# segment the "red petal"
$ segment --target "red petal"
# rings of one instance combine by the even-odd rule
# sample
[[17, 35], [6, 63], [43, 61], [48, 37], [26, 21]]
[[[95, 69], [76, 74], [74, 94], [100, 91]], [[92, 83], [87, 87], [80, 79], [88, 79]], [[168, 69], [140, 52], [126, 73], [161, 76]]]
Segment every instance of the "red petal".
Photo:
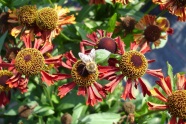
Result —
[[41, 53], [43, 54], [53, 49], [53, 47], [52, 43], [49, 42], [45, 42], [45, 43], [41, 49], [40, 50]]
[[125, 53], [125, 45], [123, 41], [122, 41], [120, 37], [116, 37], [118, 38], [115, 38], [115, 41], [118, 47], [118, 53], [122, 55]]
[[10, 102], [10, 95], [11, 95], [9, 91], [7, 95], [6, 92], [0, 92], [0, 99], [1, 97], [0, 102], [0, 108], [3, 104], [4, 106]]
[[116, 77], [115, 78], [115, 79], [110, 82], [109, 83], [105, 85], [104, 89], [107, 91], [110, 91], [108, 92], [112, 93], [118, 84], [123, 78], [123, 75], [122, 74]]
[[151, 95], [159, 99], [164, 102], [167, 102], [167, 98], [164, 97], [163, 94], [161, 94], [157, 88], [154, 88], [154, 90], [151, 90]]
[[165, 105], [153, 103], [151, 102], [147, 102], [148, 108], [150, 110], [165, 110], [169, 107], [168, 106], [164, 104]]
[[18, 87], [19, 81], [21, 79], [21, 75], [22, 74], [18, 73], [12, 76], [12, 77], [8, 79], [6, 83], [10, 88], [14, 88]]
[[78, 89], [77, 95], [81, 95], [85, 96], [86, 94], [86, 87], [79, 86]]
[[67, 93], [71, 91], [76, 85], [74, 82], [69, 82], [71, 83], [68, 83], [58, 87], [58, 96], [60, 96], [60, 98], [64, 97]]
[[163, 77], [163, 73], [162, 73], [161, 69], [151, 70], [153, 69], [147, 69], [146, 73], [153, 76], [160, 78], [162, 78]]
[[21, 36], [21, 41], [22, 39], [24, 43], [26, 47], [27, 48], [32, 48], [31, 39], [29, 34], [24, 34]]
[[147, 46], [147, 42], [145, 42], [142, 47], [140, 51], [143, 55], [144, 54], [148, 52], [149, 50], [150, 52], [150, 48], [148, 44]]
[[97, 90], [102, 97], [106, 97], [106, 93], [105, 90], [104, 90], [102, 85], [96, 82], [94, 82], [94, 85]]
[[151, 94], [149, 90], [141, 78], [138, 78], [139, 83], [141, 87], [143, 94], [144, 97], [146, 94], [150, 96]]
[[42, 79], [43, 83], [44, 82], [49, 86], [52, 84], [54, 84], [54, 81], [58, 79], [58, 76], [56, 75], [52, 75], [44, 71], [41, 71]]
[[171, 117], [170, 122], [169, 120], [168, 124], [177, 124], [177, 120], [175, 116]]
[[35, 38], [35, 42], [34, 47], [35, 49], [39, 49], [41, 46], [41, 45], [44, 41], [41, 39], [39, 39]]
[[167, 79], [171, 77], [166, 77], [166, 79], [164, 78], [160, 78], [160, 81], [156, 81], [157, 84], [164, 90], [167, 95], [171, 95], [172, 93], [172, 89], [170, 79]]
[[59, 80], [63, 80], [69, 78], [71, 78], [71, 75], [69, 74], [64, 74], [58, 73], [60, 74], [52, 74], [57, 76], [58, 77], [54, 80], [58, 81]]
[[57, 64], [61, 63], [62, 55], [59, 55], [57, 56], [45, 59], [45, 63], [48, 64]]
[[184, 87], [186, 84], [186, 79], [184, 74], [180, 75], [178, 72], [176, 76], [177, 76], [177, 84], [176, 82], [177, 86], [177, 89], [180, 90], [184, 89]]
[[70, 61], [74, 63], [77, 61], [77, 60], [73, 54], [71, 50], [70, 52], [65, 53], [65, 57]]
[[88, 41], [89, 40], [84, 40], [80, 42], [80, 51], [83, 53], [85, 53], [85, 47], [84, 49], [85, 46], [83, 45], [91, 46], [95, 46], [96, 44], [96, 43]]
[[121, 97], [125, 100], [127, 100], [125, 99], [129, 97], [129, 93], [133, 94], [131, 93], [132, 91], [132, 83], [131, 79], [128, 79], [125, 86], [124, 91]]

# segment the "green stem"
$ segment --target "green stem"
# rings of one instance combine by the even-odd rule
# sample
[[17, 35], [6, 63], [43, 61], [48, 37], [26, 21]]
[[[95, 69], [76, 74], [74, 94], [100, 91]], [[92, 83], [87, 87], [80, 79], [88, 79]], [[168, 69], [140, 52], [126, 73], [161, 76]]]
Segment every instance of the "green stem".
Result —
[[0, 0], [0, 3], [4, 4], [2, 5], [7, 5], [7, 2], [3, 1], [5, 0]]
[[51, 98], [50, 93], [48, 91], [46, 86], [42, 85], [42, 86], [44, 90], [45, 95], [47, 96], [51, 106], [54, 108]]
[[54, 5], [51, 0], [48, 0], [52, 7], [54, 7]]
[[159, 5], [155, 4], [152, 4], [154, 5], [151, 5], [149, 9], [144, 13], [147, 14]]
[[72, 42], [81, 42], [79, 40], [73, 39], [72, 39], [68, 37], [64, 34], [61, 32], [60, 35], [64, 40]]
[[144, 117], [152, 114], [155, 113], [162, 111], [163, 110], [155, 110], [157, 111], [153, 110], [155, 111], [149, 111], [146, 113], [139, 116], [137, 117], [140, 118], [144, 118]]
[[163, 15], [168, 11], [166, 10], [162, 10], [164, 11], [160, 11], [162, 12], [158, 14], [157, 17], [157, 18]]

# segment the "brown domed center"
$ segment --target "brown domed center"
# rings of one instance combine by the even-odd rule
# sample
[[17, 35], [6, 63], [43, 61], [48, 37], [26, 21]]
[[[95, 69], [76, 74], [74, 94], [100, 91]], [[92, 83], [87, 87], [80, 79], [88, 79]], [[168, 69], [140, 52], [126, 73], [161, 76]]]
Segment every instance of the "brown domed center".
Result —
[[136, 55], [132, 55], [131, 60], [131, 61], [135, 67], [140, 67], [143, 63], [143, 62], [140, 56]]
[[108, 38], [107, 37], [100, 39], [100, 40], [98, 44], [98, 49], [105, 49], [111, 52], [111, 53], [115, 53], [117, 49], [117, 46], [115, 42], [112, 38]]
[[178, 117], [182, 119], [186, 119], [186, 90], [178, 90], [174, 92], [173, 91], [172, 95], [168, 96], [168, 99], [167, 104], [169, 113], [173, 116]]
[[159, 39], [161, 34], [161, 31], [159, 27], [155, 25], [150, 25], [145, 29], [144, 33], [145, 39], [149, 41], [149, 42], [153, 42]]
[[25, 63], [26, 62], [27, 62], [31, 60], [31, 56], [29, 55], [28, 55], [24, 56]]
[[176, 3], [179, 9], [181, 7], [186, 7], [186, 0], [176, 0]]

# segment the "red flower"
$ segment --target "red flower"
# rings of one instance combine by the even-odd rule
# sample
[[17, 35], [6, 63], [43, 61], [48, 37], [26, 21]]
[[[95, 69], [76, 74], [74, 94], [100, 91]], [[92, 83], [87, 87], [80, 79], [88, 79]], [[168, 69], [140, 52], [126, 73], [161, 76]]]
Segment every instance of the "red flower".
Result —
[[[26, 34], [25, 34], [20, 38], [22, 39], [24, 43], [26, 48], [20, 50], [17, 54], [15, 58], [15, 59], [12, 60], [11, 63], [5, 63], [5, 62], [0, 64], [0, 67], [8, 67], [15, 71], [16, 74], [9, 79], [8, 80], [6, 83], [7, 84], [12, 88], [17, 87], [20, 85], [20, 80], [24, 86], [27, 85], [29, 77], [28, 76], [41, 74], [41, 78], [43, 82], [44, 82], [48, 85], [50, 85], [54, 83], [54, 81], [57, 81], [59, 77], [58, 78], [58, 74], [53, 75], [48, 72], [51, 68], [50, 67], [51, 65], [58, 66], [61, 61], [62, 55], [61, 55], [54, 57], [47, 57], [47, 53], [53, 49], [53, 47], [51, 43], [49, 42], [44, 42], [43, 40], [39, 39], [35, 39], [34, 45], [32, 47], [32, 43], [30, 35]], [[25, 76], [25, 78], [22, 77]]]
[[[168, 110], [168, 111], [171, 115], [171, 120], [170, 118], [169, 124], [184, 124], [183, 120], [185, 120], [186, 118], [186, 105], [185, 107], [186, 101], [186, 79], [185, 75], [180, 75], [179, 73], [175, 76], [177, 77], [176, 88], [177, 86], [176, 90], [174, 90], [171, 84], [171, 80], [169, 76], [160, 78], [160, 80], [156, 82], [163, 90], [165, 93], [166, 94], [162, 94], [157, 88], [155, 88], [152, 90], [151, 91], [152, 96], [156, 97], [157, 98], [166, 104], [158, 104], [150, 102], [146, 103], [148, 104], [148, 109], [151, 110]], [[177, 117], [179, 118], [177, 123]]]
[[173, 0], [152, 0], [153, 2], [160, 5], [161, 9], [168, 9], [168, 11], [172, 14], [177, 16], [179, 21], [186, 21], [186, 8], [185, 4], [186, 5], [185, 1]]
[[102, 101], [102, 97], [105, 97], [106, 95], [101, 84], [100, 84], [95, 80], [97, 80], [99, 71], [96, 64], [95, 65], [94, 59], [95, 55], [95, 51], [93, 49], [88, 55], [82, 54], [84, 53], [79, 53], [79, 55], [81, 58], [81, 60], [77, 60], [74, 56], [71, 51], [66, 53], [64, 56], [67, 59], [66, 62], [62, 62], [62, 66], [66, 68], [71, 70], [71, 74], [61, 74], [61, 77], [64, 76], [64, 79], [71, 78], [72, 78], [73, 81], [67, 84], [65, 84], [59, 87], [58, 90], [59, 91], [58, 94], [60, 97], [61, 98], [63, 97], [69, 92], [77, 85], [78, 86], [78, 90], [77, 95], [80, 95], [87, 96], [87, 99], [86, 104], [89, 105], [94, 106], [98, 101]]
[[[111, 92], [113, 92], [115, 88], [122, 79], [126, 76], [127, 78], [126, 84], [124, 90], [124, 91], [121, 97], [124, 99], [128, 98], [131, 99], [135, 99], [135, 97], [132, 90], [133, 85], [133, 81], [135, 83], [134, 85], [136, 89], [138, 84], [141, 86], [144, 97], [146, 94], [150, 95], [150, 92], [144, 82], [141, 77], [146, 73], [156, 77], [162, 77], [163, 75], [161, 71], [161, 69], [151, 70], [153, 69], [148, 69], [148, 63], [154, 62], [156, 60], [147, 60], [144, 55], [144, 54], [150, 50], [146, 43], [145, 43], [139, 51], [137, 50], [139, 46], [135, 42], [130, 44], [130, 50], [126, 52], [125, 51], [123, 47], [119, 47], [120, 51], [122, 51], [121, 54], [122, 55], [120, 60], [113, 60], [111, 65], [109, 66], [100, 66], [99, 68], [101, 73], [100, 76], [101, 79], [105, 78], [106, 79], [111, 81], [111, 82], [105, 85], [105, 90]], [[118, 72], [122, 72], [121, 74], [117, 75], [115, 74]]]
[[105, 32], [104, 30], [97, 30], [97, 32], [93, 32], [92, 34], [88, 34], [87, 37], [90, 40], [82, 40], [84, 41], [80, 42], [80, 46], [81, 52], [85, 53], [83, 52], [85, 52], [85, 48], [83, 47], [88, 46], [92, 46], [96, 49], [105, 49], [111, 52], [112, 53], [122, 53], [118, 50], [117, 49], [118, 45], [119, 46], [118, 42], [120, 42], [120, 45], [123, 45], [120, 47], [124, 47], [124, 45], [121, 40], [120, 37], [117, 37], [113, 39], [114, 38], [110, 38], [112, 37], [112, 33]]
[[158, 17], [151, 15], [146, 15], [134, 26], [139, 30], [143, 32], [136, 34], [134, 34], [134, 41], [136, 41], [138, 43], [142, 43], [147, 42], [149, 45], [149, 43], [153, 43], [155, 46], [155, 47], [160, 45], [161, 41], [167, 39], [167, 35], [173, 33], [173, 29], [171, 27], [170, 29], [170, 24], [168, 19], [163, 17], [156, 18]]

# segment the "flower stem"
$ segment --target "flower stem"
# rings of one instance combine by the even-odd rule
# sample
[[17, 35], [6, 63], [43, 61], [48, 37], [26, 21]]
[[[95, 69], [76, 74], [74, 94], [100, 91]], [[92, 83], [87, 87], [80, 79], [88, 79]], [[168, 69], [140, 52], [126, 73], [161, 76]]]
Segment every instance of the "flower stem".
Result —
[[73, 39], [72, 39], [68, 37], [63, 33], [61, 31], [60, 35], [64, 40], [72, 42], [81, 42], [79, 40]]
[[157, 18], [163, 15], [168, 11], [166, 10], [162, 10], [164, 11], [160, 11], [162, 12], [158, 14], [157, 17]]
[[45, 95], [47, 96], [51, 106], [54, 108], [50, 95], [50, 93], [48, 91], [46, 86], [42, 85], [42, 86], [44, 90]]
[[153, 10], [153, 9], [157, 7], [157, 4], [152, 4], [154, 5], [151, 5], [149, 9], [145, 12], [145, 14], [149, 14], [149, 12]]
[[144, 118], [144, 117], [152, 114], [155, 113], [162, 111], [163, 110], [156, 110], [152, 111], [149, 111], [146, 113], [139, 116], [137, 117], [140, 118]]
[[52, 7], [54, 7], [54, 5], [51, 0], [48, 0]]

